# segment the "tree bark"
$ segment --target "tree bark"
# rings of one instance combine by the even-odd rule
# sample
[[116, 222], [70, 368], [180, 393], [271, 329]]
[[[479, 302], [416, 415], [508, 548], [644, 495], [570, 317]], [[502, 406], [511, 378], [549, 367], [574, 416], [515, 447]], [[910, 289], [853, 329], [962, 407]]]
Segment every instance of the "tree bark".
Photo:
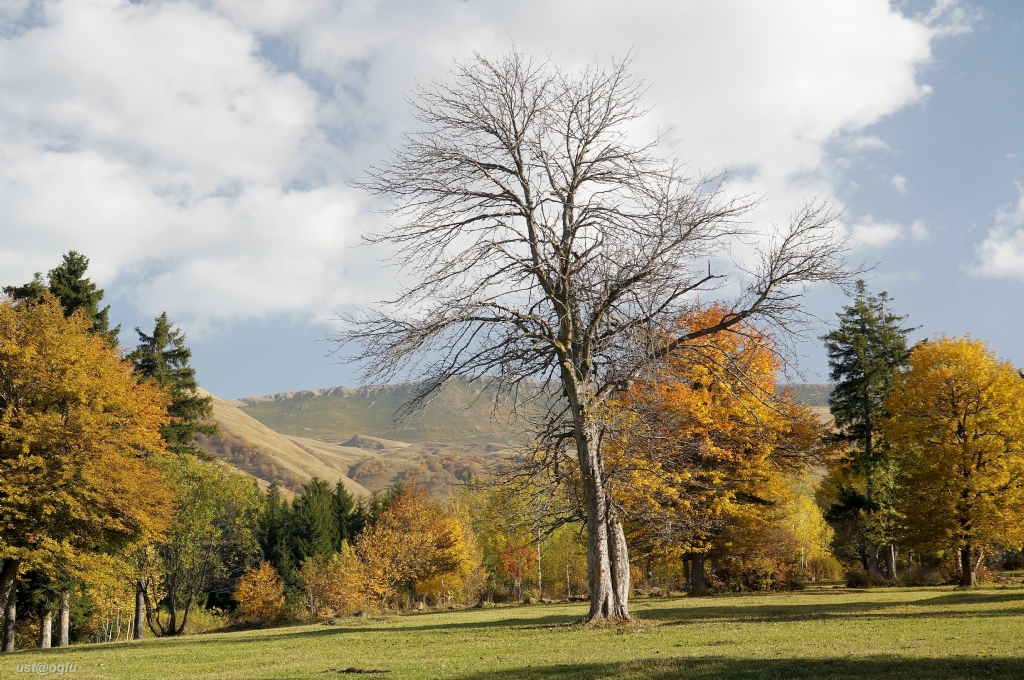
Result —
[[702, 553], [694, 553], [692, 556], [692, 565], [690, 577], [691, 591], [691, 595], [700, 595], [706, 593], [708, 589], [707, 582], [705, 576], [705, 555]]
[[65, 590], [61, 592], [58, 617], [58, 647], [69, 647], [70, 609], [70, 591]]
[[47, 611], [40, 621], [38, 645], [39, 648], [47, 649], [51, 648], [52, 642], [52, 612]]
[[16, 612], [17, 590], [16, 583], [20, 560], [9, 558], [3, 561], [3, 566], [0, 570], [0, 600], [4, 605], [4, 618], [2, 652], [13, 652], [15, 644], [14, 631], [16, 620]]
[[7, 597], [4, 612], [3, 647], [3, 652], [11, 652], [15, 651], [15, 630], [17, 607], [17, 587], [12, 584]]
[[974, 563], [972, 559], [972, 548], [969, 542], [960, 550], [961, 572], [961, 580], [960, 585], [963, 587], [973, 587], [977, 585], [977, 574]]
[[407, 588], [409, 605], [411, 610], [415, 606], [416, 600], [416, 581], [414, 578], [410, 578], [407, 583]]
[[868, 574], [874, 579], [881, 579], [883, 578], [880, 566], [879, 554], [879, 550], [878, 546], [873, 545], [869, 547], [868, 554]]
[[[580, 458], [586, 508], [588, 539], [587, 559], [590, 602], [590, 610], [587, 617], [587, 621], [616, 620], [629, 620], [628, 603], [629, 576], [628, 567], [628, 556], [623, 529], [617, 517], [610, 513], [611, 505], [603, 484], [597, 438], [590, 430], [590, 424], [577, 427], [577, 448]], [[625, 575], [621, 572], [625, 563]]]
[[885, 552], [887, 576], [888, 580], [895, 583], [897, 577], [896, 570], [896, 553], [894, 544], [891, 543], [886, 546]]
[[135, 604], [135, 610], [133, 622], [133, 639], [141, 641], [144, 637], [144, 620], [146, 616], [145, 595], [147, 584], [146, 579], [139, 579], [136, 581]]
[[542, 577], [541, 554], [541, 536], [540, 531], [538, 531], [537, 544], [537, 565], [538, 581], [538, 600], [543, 599], [543, 584]]

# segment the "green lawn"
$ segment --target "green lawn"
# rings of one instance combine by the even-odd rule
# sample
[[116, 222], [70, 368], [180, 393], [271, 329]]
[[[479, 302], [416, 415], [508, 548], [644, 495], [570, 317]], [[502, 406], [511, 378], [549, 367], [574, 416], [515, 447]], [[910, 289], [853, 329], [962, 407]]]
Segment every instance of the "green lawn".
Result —
[[78, 664], [77, 678], [302, 678], [355, 677], [336, 672], [351, 669], [389, 671], [385, 678], [693, 678], [1024, 678], [1024, 588], [1014, 586], [963, 591], [948, 588], [808, 591], [781, 595], [634, 600], [637, 626], [592, 628], [575, 625], [586, 609], [580, 604], [540, 605], [346, 620], [340, 625], [310, 625], [129, 643], [79, 646], [64, 650], [26, 651], [0, 658], [0, 677], [15, 677], [16, 665], [38, 661]]

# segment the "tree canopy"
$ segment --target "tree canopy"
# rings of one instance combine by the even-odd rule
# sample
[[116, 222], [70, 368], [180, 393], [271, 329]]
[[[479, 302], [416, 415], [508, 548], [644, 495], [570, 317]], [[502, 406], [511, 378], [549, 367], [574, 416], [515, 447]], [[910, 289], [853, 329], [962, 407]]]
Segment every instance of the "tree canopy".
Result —
[[3, 291], [16, 300], [32, 300], [39, 299], [44, 291], [48, 291], [60, 301], [66, 315], [70, 316], [76, 309], [82, 309], [92, 323], [91, 327], [94, 332], [106, 338], [112, 348], [117, 346], [120, 326], [109, 329], [109, 305], [101, 309], [99, 305], [104, 296], [104, 291], [85, 276], [89, 263], [89, 258], [73, 249], [63, 256], [62, 263], [48, 272], [46, 284], [41, 273], [37, 272], [29, 283], [21, 286], [6, 286]]
[[18, 564], [63, 571], [94, 553], [111, 552], [159, 535], [169, 523], [173, 496], [161, 473], [148, 462], [165, 451], [158, 429], [166, 423], [167, 396], [156, 386], [138, 383], [130, 367], [104, 337], [92, 332], [95, 323], [82, 309], [66, 317], [62, 303], [46, 291], [33, 301], [0, 301], [0, 541], [0, 556], [5, 559], [2, 598], [6, 597]]
[[1024, 539], [1024, 380], [1010, 363], [1000, 359], [979, 340], [942, 337], [916, 346], [910, 357], [907, 370], [899, 375], [885, 409], [892, 415], [883, 425], [885, 435], [906, 459], [901, 468], [901, 507], [906, 523], [908, 544], [919, 547], [950, 547], [961, 551], [963, 586], [975, 585], [979, 552], [992, 547], [1019, 547]]

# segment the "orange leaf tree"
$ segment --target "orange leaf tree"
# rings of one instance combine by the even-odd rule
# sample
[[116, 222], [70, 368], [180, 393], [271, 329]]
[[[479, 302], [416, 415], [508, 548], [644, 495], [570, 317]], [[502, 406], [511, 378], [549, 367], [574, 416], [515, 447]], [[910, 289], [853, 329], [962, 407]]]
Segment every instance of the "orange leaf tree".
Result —
[[[608, 405], [609, 439], [605, 442], [609, 476], [627, 521], [632, 550], [636, 555], [677, 556], [691, 552], [702, 570], [703, 557], [728, 531], [749, 533], [764, 524], [765, 510], [787, 496], [785, 477], [806, 467], [815, 454], [822, 429], [812, 413], [775, 389], [780, 362], [769, 336], [745, 322], [687, 345], [684, 350], [668, 357], [657, 368]], [[712, 305], [678, 320], [679, 334], [690, 334], [716, 322], [728, 311]]]

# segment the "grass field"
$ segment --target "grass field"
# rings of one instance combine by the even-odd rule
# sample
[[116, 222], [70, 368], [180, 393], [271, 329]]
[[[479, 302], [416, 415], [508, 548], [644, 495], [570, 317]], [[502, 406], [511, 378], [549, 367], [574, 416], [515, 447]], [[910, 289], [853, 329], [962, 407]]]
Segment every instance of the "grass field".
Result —
[[1024, 678], [1024, 588], [1014, 586], [963, 591], [948, 588], [808, 591], [780, 595], [634, 600], [637, 625], [595, 628], [576, 625], [586, 608], [580, 604], [559, 604], [429, 613], [373, 619], [345, 619], [341, 625], [310, 625], [159, 640], [26, 651], [0, 657], [0, 677], [14, 677], [17, 665], [36, 662], [77, 664], [76, 678], [302, 678], [355, 677], [355, 671], [388, 671], [372, 677], [401, 678], [534, 678], [839, 678]]

